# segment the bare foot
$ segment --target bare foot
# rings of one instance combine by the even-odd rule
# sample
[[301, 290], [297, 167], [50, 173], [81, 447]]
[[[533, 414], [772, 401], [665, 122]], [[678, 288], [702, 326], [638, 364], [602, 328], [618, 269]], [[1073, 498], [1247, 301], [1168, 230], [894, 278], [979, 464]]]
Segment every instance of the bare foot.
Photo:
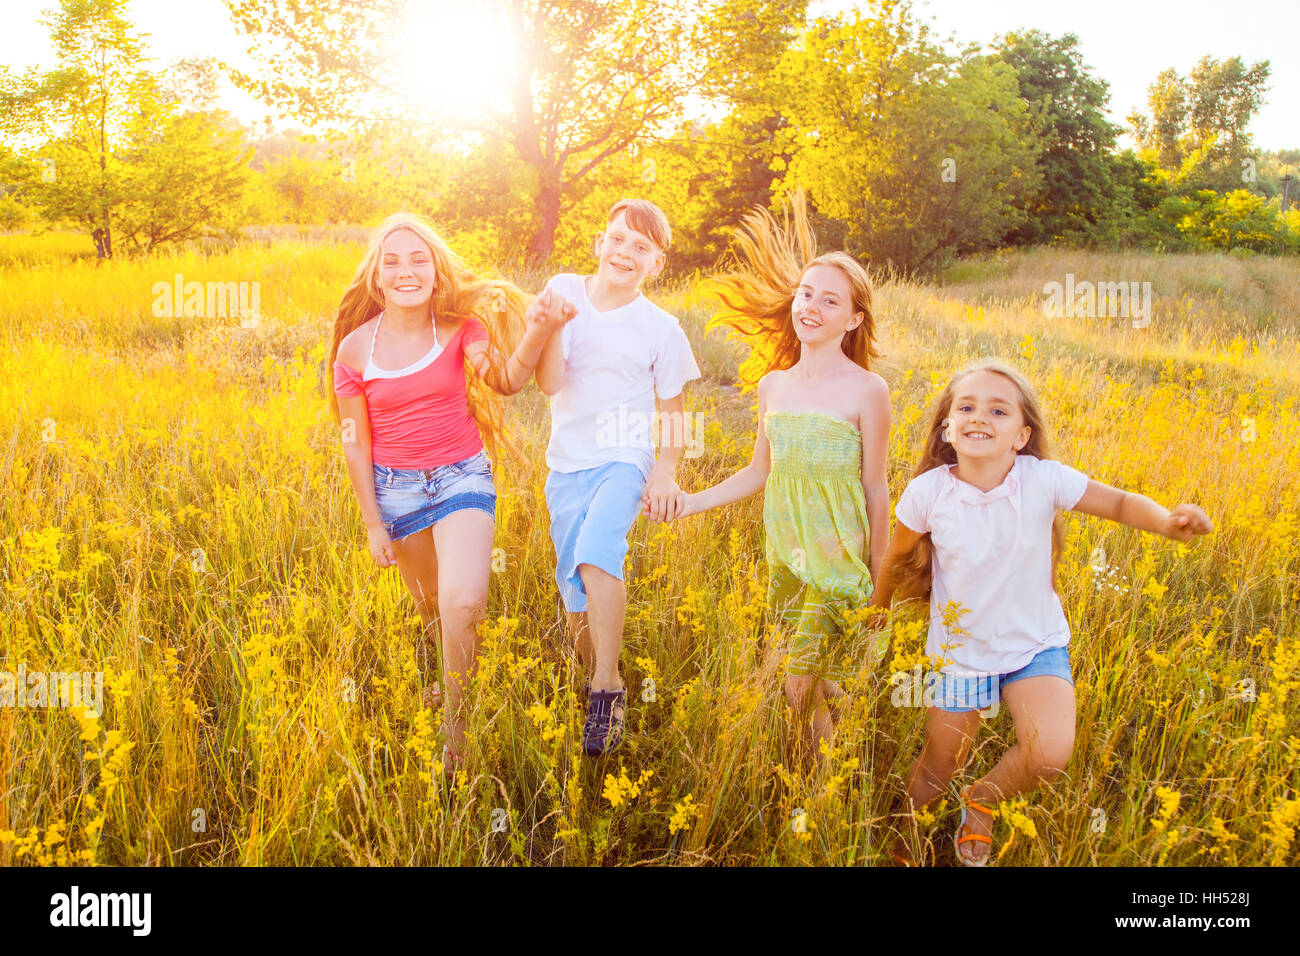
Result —
[[422, 694], [422, 703], [424, 707], [432, 711], [436, 711], [441, 705], [442, 699], [439, 682], [433, 682], [425, 687]]

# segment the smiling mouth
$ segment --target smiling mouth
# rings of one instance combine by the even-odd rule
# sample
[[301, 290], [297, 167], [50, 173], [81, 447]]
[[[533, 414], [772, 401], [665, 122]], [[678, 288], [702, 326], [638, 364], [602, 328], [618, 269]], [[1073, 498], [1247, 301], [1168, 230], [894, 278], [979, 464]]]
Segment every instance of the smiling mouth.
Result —
[[797, 320], [807, 328], [819, 328], [822, 324], [809, 319], [801, 317]]
[[618, 263], [612, 262], [610, 264], [612, 268], [622, 272], [632, 272], [633, 270], [631, 266], [626, 266]]
[[990, 434], [983, 432], [975, 431], [966, 433], [964, 437], [974, 440], [991, 440], [992, 436]]
[[420, 291], [421, 286], [403, 285], [399, 285], [394, 287], [396, 291], [403, 292], [411, 292]]

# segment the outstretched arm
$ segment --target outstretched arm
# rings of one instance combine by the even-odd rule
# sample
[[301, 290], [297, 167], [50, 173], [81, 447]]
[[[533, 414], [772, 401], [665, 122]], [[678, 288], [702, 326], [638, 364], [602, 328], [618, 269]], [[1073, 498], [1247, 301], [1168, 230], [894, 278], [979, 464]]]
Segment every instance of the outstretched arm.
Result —
[[1112, 520], [1140, 530], [1161, 534], [1172, 539], [1187, 542], [1195, 536], [1210, 533], [1213, 529], [1212, 523], [1204, 511], [1196, 505], [1184, 503], [1169, 511], [1147, 496], [1122, 490], [1090, 479], [1084, 494], [1074, 506], [1072, 510]]
[[576, 314], [575, 306], [549, 289], [530, 305], [525, 315], [526, 327], [525, 332], [513, 353], [503, 363], [499, 354], [489, 348], [488, 341], [479, 341], [465, 347], [465, 353], [471, 365], [490, 387], [503, 395], [513, 395], [521, 389], [536, 368], [550, 340], [557, 338], [554, 334]]
[[682, 505], [676, 516], [680, 517], [705, 511], [749, 497], [762, 490], [765, 485], [770, 469], [770, 449], [763, 425], [766, 412], [767, 378], [763, 378], [758, 385], [758, 422], [754, 450], [749, 464], [718, 484], [694, 494], [681, 494]]

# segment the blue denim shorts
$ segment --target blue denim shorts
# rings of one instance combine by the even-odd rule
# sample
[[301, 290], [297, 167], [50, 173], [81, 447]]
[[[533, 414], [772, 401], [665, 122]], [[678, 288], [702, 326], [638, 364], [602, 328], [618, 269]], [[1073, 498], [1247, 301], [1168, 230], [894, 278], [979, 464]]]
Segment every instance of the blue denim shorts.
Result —
[[587, 595], [577, 566], [590, 563], [620, 580], [624, 579], [623, 566], [628, 550], [627, 535], [641, 510], [646, 478], [634, 464], [613, 462], [604, 465], [571, 473], [551, 472], [545, 485], [545, 494], [551, 521], [551, 533], [557, 556], [556, 580], [565, 608], [569, 613], [587, 610]]
[[1002, 687], [1028, 677], [1045, 676], [1061, 677], [1073, 685], [1071, 666], [1068, 647], [1056, 647], [1042, 650], [1022, 668], [1005, 674], [990, 674], [969, 676], [938, 673], [929, 676], [934, 679], [933, 694], [934, 706], [946, 712], [959, 713], [985, 709], [1000, 704]]
[[495, 518], [496, 493], [489, 459], [484, 449], [476, 454], [457, 462], [428, 469], [398, 469], [379, 464], [373, 464], [376, 499], [384, 527], [394, 541], [428, 528], [456, 511], [464, 509], [480, 509]]

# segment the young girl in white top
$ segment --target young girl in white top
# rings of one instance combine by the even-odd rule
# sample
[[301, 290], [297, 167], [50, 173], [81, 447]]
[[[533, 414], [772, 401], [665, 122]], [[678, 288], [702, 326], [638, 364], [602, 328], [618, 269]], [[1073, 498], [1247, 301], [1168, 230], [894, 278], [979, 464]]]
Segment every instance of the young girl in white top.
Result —
[[[953, 843], [964, 865], [985, 866], [991, 853], [992, 804], [1019, 796], [1061, 776], [1068, 763], [1074, 742], [1075, 704], [1068, 648], [1070, 632], [1053, 580], [1063, 538], [1057, 508], [1071, 509], [1184, 541], [1213, 530], [1209, 518], [1197, 505], [1181, 504], [1170, 512], [1146, 496], [1113, 488], [1051, 458], [1045, 421], [1034, 389], [1016, 370], [996, 360], [982, 360], [957, 372], [935, 403], [923, 456], [895, 509], [897, 521], [873, 604], [888, 608], [893, 594], [931, 599], [927, 653], [937, 666], [926, 689], [928, 720], [923, 751], [908, 776], [908, 794], [913, 810], [927, 806], [943, 791], [963, 764], [981, 720], [980, 711], [1005, 701], [1015, 724], [1016, 742], [989, 773], [961, 791], [961, 821]], [[901, 839], [895, 846], [895, 859], [909, 865]]]

